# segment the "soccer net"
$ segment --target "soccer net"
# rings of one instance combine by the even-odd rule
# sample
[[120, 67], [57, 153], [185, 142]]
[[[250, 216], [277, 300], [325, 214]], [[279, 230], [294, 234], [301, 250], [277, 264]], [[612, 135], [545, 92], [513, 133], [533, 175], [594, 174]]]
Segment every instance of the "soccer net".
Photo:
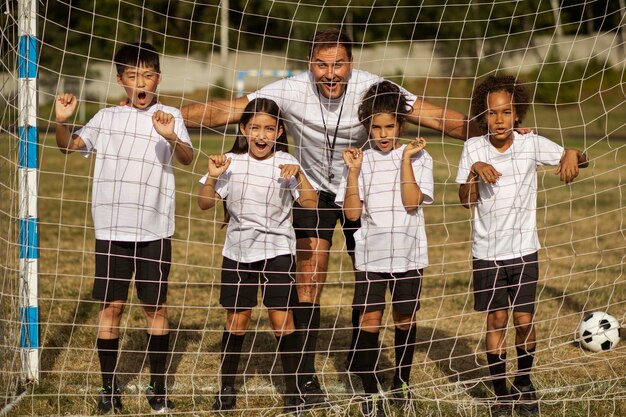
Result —
[[[161, 56], [160, 102], [176, 107], [253, 91], [280, 77], [307, 71], [308, 42], [317, 30], [336, 26], [354, 38], [354, 67], [388, 78], [432, 103], [468, 114], [472, 89], [485, 74], [508, 73], [526, 81], [534, 99], [522, 125], [566, 147], [586, 150], [591, 163], [570, 186], [560, 182], [552, 167], [538, 169], [537, 223], [541, 244], [536, 309], [537, 350], [532, 375], [544, 416], [626, 416], [626, 342], [609, 351], [593, 352], [580, 348], [575, 332], [586, 312], [609, 312], [623, 326], [626, 308], [625, 249], [626, 107], [626, 4], [620, 1], [398, 1], [151, 1], [2, 2], [0, 50], [0, 254], [0, 415], [96, 415], [97, 392], [102, 382], [96, 344], [98, 304], [91, 296], [94, 272], [94, 234], [91, 210], [93, 159], [60, 153], [54, 140], [54, 95], [71, 91], [82, 102], [71, 124], [82, 127], [99, 109], [119, 104], [124, 97], [111, 64], [115, 51], [124, 44], [140, 41], [153, 43]], [[425, 269], [419, 309], [416, 316], [417, 338], [409, 388], [413, 398], [404, 409], [385, 400], [386, 415], [489, 415], [488, 402], [493, 396], [485, 354], [485, 314], [473, 311], [471, 247], [471, 213], [459, 204], [455, 179], [463, 142], [425, 128], [410, 126], [403, 137], [425, 136], [434, 161], [435, 203], [424, 208], [430, 265]], [[176, 165], [176, 221], [168, 296], [171, 353], [167, 366], [168, 389], [178, 414], [200, 415], [210, 410], [219, 387], [220, 344], [226, 313], [219, 303], [221, 255], [225, 235], [222, 207], [202, 212], [197, 206], [198, 181], [207, 171], [207, 156], [230, 149], [236, 133], [232, 127], [190, 129], [195, 151], [191, 166]], [[339, 228], [335, 231], [322, 298], [316, 368], [321, 386], [330, 403], [310, 415], [359, 415], [360, 379], [349, 374], [345, 366], [352, 332], [353, 267]], [[282, 370], [266, 309], [260, 304], [253, 312], [239, 368], [237, 415], [279, 415], [282, 411]], [[116, 372], [122, 388], [125, 415], [142, 415], [151, 412], [144, 393], [149, 377], [145, 322], [140, 303], [132, 286], [120, 330], [120, 352]], [[22, 183], [23, 119], [38, 129], [38, 143], [30, 145], [37, 153], [34, 178], [38, 187], [36, 226], [38, 238], [24, 243], [24, 187]], [[22, 10], [30, 10], [29, 27], [37, 27], [36, 69], [38, 81], [33, 110], [22, 109], [25, 84], [20, 71]], [[394, 323], [388, 306], [383, 317], [377, 370], [385, 378], [380, 390], [387, 390], [394, 373]], [[25, 253], [36, 247], [38, 277], [38, 321], [24, 310], [24, 274]], [[507, 335], [509, 376], [517, 370], [512, 322]], [[35, 374], [29, 367], [33, 357], [37, 361]]]

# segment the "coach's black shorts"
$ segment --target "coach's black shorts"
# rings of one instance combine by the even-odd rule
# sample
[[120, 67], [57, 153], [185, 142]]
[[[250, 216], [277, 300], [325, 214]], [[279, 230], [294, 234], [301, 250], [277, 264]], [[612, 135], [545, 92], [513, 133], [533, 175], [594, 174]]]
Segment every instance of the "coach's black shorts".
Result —
[[221, 305], [228, 310], [249, 310], [257, 305], [257, 298], [259, 283], [261, 286], [263, 304], [269, 309], [286, 310], [297, 304], [297, 294], [295, 286], [295, 274], [296, 270], [295, 257], [291, 255], [282, 255], [270, 259], [249, 263], [238, 262], [228, 258], [224, 257], [222, 266], [220, 300]]
[[134, 272], [138, 297], [144, 304], [155, 306], [165, 303], [167, 299], [167, 291], [171, 260], [171, 238], [160, 239], [160, 240], [144, 242], [132, 242], [97, 240], [95, 246], [95, 278], [92, 294], [93, 298], [107, 302], [127, 300], [130, 283]]
[[423, 269], [418, 270], [412, 270], [401, 273], [388, 273], [356, 271], [355, 276], [355, 290], [353, 300], [353, 308], [362, 312], [381, 311], [385, 309], [385, 299], [387, 284], [390, 290], [392, 302], [392, 309], [397, 313], [404, 315], [412, 315], [420, 309], [419, 299], [421, 288]]
[[356, 230], [360, 228], [360, 220], [356, 221], [351, 221], [345, 218], [341, 207], [335, 204], [335, 194], [323, 191], [320, 191], [318, 197], [318, 204], [317, 209], [305, 209], [296, 203], [294, 203], [293, 212], [293, 224], [297, 239], [304, 238], [317, 238], [327, 240], [332, 246], [332, 241], [333, 233], [338, 220], [341, 224], [346, 242], [347, 249], [350, 253], [354, 251], [355, 243], [353, 236]]
[[483, 260], [474, 258], [473, 267], [474, 307], [476, 311], [492, 311], [506, 309], [512, 306], [514, 312], [523, 312], [534, 313], [536, 292], [539, 272], [538, 267], [538, 254], [536, 252], [519, 258], [500, 261]]

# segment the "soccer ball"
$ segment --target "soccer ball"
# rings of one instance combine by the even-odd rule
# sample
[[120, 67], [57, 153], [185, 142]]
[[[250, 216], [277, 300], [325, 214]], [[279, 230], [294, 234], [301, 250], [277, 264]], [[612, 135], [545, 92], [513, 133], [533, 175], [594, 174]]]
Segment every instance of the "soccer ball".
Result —
[[583, 347], [591, 351], [596, 352], [606, 351], [615, 347], [618, 343], [620, 339], [621, 331], [618, 321], [612, 316], [603, 312], [593, 312], [586, 315], [581, 322], [578, 328], [578, 340]]

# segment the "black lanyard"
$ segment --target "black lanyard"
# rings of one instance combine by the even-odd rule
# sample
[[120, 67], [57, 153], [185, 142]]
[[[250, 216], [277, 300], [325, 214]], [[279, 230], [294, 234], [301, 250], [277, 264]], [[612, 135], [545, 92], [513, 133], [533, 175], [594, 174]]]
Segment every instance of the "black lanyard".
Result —
[[324, 117], [324, 113], [322, 105], [322, 96], [319, 91], [319, 89], [316, 89], [318, 97], [320, 109], [320, 112], [324, 129], [324, 133], [326, 138], [327, 149], [326, 151], [328, 166], [328, 181], [331, 182], [335, 175], [332, 172], [332, 165], [337, 136], [343, 110], [345, 98], [347, 94], [347, 84], [342, 96], [340, 111], [334, 132], [332, 142], [331, 142], [326, 123]]

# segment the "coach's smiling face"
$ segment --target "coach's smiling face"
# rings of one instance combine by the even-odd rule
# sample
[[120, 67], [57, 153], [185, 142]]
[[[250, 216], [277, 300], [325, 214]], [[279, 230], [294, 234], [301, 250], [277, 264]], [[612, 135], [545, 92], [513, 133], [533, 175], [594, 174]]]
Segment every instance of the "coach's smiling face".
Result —
[[341, 97], [345, 91], [346, 86], [352, 69], [352, 60], [344, 47], [340, 45], [336, 46], [321, 45], [314, 50], [310, 63], [310, 70], [312, 73], [319, 92], [325, 97], [331, 99], [335, 99]]

